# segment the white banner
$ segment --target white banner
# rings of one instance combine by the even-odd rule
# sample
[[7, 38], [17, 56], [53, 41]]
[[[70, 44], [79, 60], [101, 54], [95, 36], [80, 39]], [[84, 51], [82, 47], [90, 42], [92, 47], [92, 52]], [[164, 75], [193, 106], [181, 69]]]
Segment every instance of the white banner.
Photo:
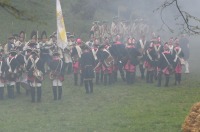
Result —
[[60, 48], [64, 49], [67, 45], [68, 44], [66, 32], [64, 21], [61, 7], [60, 0], [57, 0], [56, 3], [56, 8], [57, 24], [57, 44]]

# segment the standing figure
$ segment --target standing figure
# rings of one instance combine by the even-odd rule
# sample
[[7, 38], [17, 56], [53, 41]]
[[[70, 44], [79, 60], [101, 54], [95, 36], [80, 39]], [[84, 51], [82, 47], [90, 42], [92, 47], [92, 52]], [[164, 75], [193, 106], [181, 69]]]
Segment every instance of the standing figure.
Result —
[[155, 61], [157, 56], [156, 51], [155, 51], [153, 46], [153, 42], [151, 42], [149, 46], [145, 52], [144, 57], [144, 66], [146, 69], [146, 82], [149, 83], [153, 83], [154, 71], [156, 69], [155, 65]]
[[162, 76], [164, 73], [165, 77], [165, 87], [168, 87], [170, 74], [171, 73], [173, 69], [172, 70], [173, 66], [172, 68], [173, 60], [173, 58], [170, 51], [167, 43], [165, 43], [163, 49], [164, 47], [164, 51], [161, 54], [158, 64], [158, 85], [156, 86], [160, 87], [161, 86]]
[[103, 23], [101, 27], [101, 39], [104, 40], [105, 38], [109, 38], [110, 39], [111, 38], [111, 34], [109, 29], [108, 22], [107, 21], [103, 21]]
[[174, 62], [173, 67], [174, 65], [175, 75], [175, 84], [176, 86], [178, 82], [179, 85], [181, 81], [182, 67], [184, 59], [183, 61], [183, 59], [184, 55], [182, 50], [178, 42], [178, 39], [175, 43], [174, 52], [174, 56], [173, 54], [174, 61], [173, 59]]
[[125, 77], [123, 68], [125, 63], [126, 55], [125, 43], [124, 45], [120, 40], [121, 36], [117, 35], [114, 43], [109, 49], [109, 50], [111, 54], [114, 59], [113, 75], [113, 80], [114, 82], [117, 81], [117, 74], [118, 70], [119, 70], [122, 80], [125, 81]]
[[52, 81], [53, 85], [52, 88], [53, 92], [54, 100], [60, 100], [62, 96], [62, 83], [64, 80], [64, 64], [62, 59], [60, 58], [60, 54], [56, 51], [54, 51], [52, 59], [49, 65], [50, 67], [51, 73], [50, 71], [50, 76], [49, 76]]
[[93, 93], [93, 85], [94, 71], [95, 61], [94, 57], [92, 53], [87, 46], [83, 46], [83, 48], [82, 46], [83, 52], [80, 59], [81, 71], [82, 73], [85, 86], [86, 93]]
[[112, 37], [112, 41], [115, 41], [116, 36], [119, 34], [120, 34], [119, 24], [119, 20], [118, 17], [114, 17], [112, 22], [111, 25], [111, 31], [110, 32]]
[[97, 40], [101, 41], [101, 26], [99, 25], [99, 21], [95, 21], [94, 23], [93, 21], [93, 25], [91, 29], [91, 33], [92, 31], [94, 35], [94, 39], [99, 39]]
[[141, 75], [141, 79], [145, 79], [145, 74], [144, 76], [145, 70], [143, 64], [144, 66], [144, 54], [148, 46], [148, 44], [147, 39], [146, 41], [144, 34], [138, 42], [136, 46], [136, 47], [139, 51], [141, 55], [139, 61], [139, 67]]
[[126, 63], [124, 67], [124, 69], [126, 72], [126, 78], [127, 84], [133, 84], [135, 82], [136, 68], [136, 67], [139, 63], [137, 58], [138, 58], [139, 55], [140, 57], [140, 53], [135, 47], [135, 40], [133, 37], [132, 39], [130, 38], [129, 37], [128, 42], [126, 46], [127, 55], [127, 59]]
[[185, 73], [190, 73], [188, 59], [189, 61], [190, 54], [189, 41], [185, 34], [183, 36], [182, 34], [182, 38], [181, 36], [179, 43], [180, 43], [180, 46], [184, 54], [185, 66]]
[[39, 51], [37, 50], [33, 50], [31, 53], [31, 55], [29, 59], [28, 60], [27, 65], [26, 69], [27, 67], [29, 82], [31, 90], [31, 101], [34, 102], [35, 102], [35, 99], [37, 95], [37, 102], [41, 102], [42, 89], [42, 85], [44, 70], [44, 66], [42, 61], [40, 57], [39, 56]]
[[19, 65], [19, 64], [16, 58], [17, 52], [17, 51], [13, 49], [11, 50], [10, 50], [8, 58], [6, 60], [7, 68], [8, 66], [7, 73], [7, 88], [8, 98], [12, 98], [13, 100], [14, 96], [14, 88], [16, 84], [17, 74], [17, 69]]
[[[81, 57], [82, 51], [80, 47], [81, 43], [82, 43], [81, 39], [77, 39], [77, 44], [75, 43], [72, 48], [71, 54], [73, 65], [72, 63], [74, 75], [74, 84], [75, 86], [79, 84], [77, 84], [78, 82], [78, 76], [80, 72], [80, 66], [79, 61]], [[82, 84], [82, 78], [80, 73], [80, 80]]]
[[3, 57], [2, 49], [1, 48], [0, 55], [0, 100], [3, 100], [4, 98], [4, 88], [6, 81], [6, 77], [5, 79], [6, 73], [6, 63]]
[[101, 52], [100, 58], [100, 62], [102, 67], [103, 75], [103, 79], [104, 85], [110, 84], [109, 85], [112, 83], [112, 69], [114, 60], [109, 51], [109, 49], [108, 45], [103, 45], [99, 47], [99, 49]]

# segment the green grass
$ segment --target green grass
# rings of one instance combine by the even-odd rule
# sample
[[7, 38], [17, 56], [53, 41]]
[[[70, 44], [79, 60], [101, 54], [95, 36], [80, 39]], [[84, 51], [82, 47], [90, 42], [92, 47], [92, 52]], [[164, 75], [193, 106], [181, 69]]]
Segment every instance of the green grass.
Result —
[[163, 87], [159, 88], [155, 87], [156, 84], [148, 85], [139, 79], [136, 84], [129, 86], [120, 80], [115, 84], [110, 87], [101, 85], [95, 87], [93, 94], [85, 94], [84, 87], [77, 87], [73, 86], [72, 76], [68, 76], [63, 88], [63, 99], [60, 101], [53, 101], [50, 81], [47, 79], [43, 84], [42, 103], [31, 103], [30, 98], [24, 95], [24, 90], [22, 95], [18, 95], [15, 100], [7, 99], [0, 102], [0, 111], [1, 115], [0, 122], [0, 132], [14, 132], [18, 131], [23, 132], [74, 132], [134, 132], [161, 132], [176, 132], [181, 131], [181, 126], [192, 104], [200, 100], [199, 82], [198, 82], [193, 78], [186, 80], [188, 75], [184, 75], [182, 85], [180, 86], [173, 86], [171, 80], [171, 87], [167, 88]]

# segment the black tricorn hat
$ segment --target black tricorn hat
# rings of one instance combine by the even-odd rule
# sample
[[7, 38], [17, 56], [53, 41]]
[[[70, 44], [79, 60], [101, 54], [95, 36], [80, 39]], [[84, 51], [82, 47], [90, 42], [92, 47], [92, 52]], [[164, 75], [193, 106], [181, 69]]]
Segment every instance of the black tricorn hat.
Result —
[[47, 38], [47, 34], [46, 31], [43, 31], [41, 34], [41, 39], [45, 38], [43, 37]]
[[30, 39], [31, 38], [32, 39], [35, 35], [37, 39], [37, 32], [33, 30], [31, 33]]

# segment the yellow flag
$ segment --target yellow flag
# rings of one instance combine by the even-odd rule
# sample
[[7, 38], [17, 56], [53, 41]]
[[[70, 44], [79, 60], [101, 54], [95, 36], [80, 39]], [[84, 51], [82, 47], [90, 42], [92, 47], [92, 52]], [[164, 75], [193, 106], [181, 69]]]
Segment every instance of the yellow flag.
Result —
[[61, 7], [60, 0], [57, 0], [56, 3], [56, 8], [57, 24], [57, 44], [60, 48], [64, 49], [67, 45], [68, 44], [66, 32], [64, 21]]

